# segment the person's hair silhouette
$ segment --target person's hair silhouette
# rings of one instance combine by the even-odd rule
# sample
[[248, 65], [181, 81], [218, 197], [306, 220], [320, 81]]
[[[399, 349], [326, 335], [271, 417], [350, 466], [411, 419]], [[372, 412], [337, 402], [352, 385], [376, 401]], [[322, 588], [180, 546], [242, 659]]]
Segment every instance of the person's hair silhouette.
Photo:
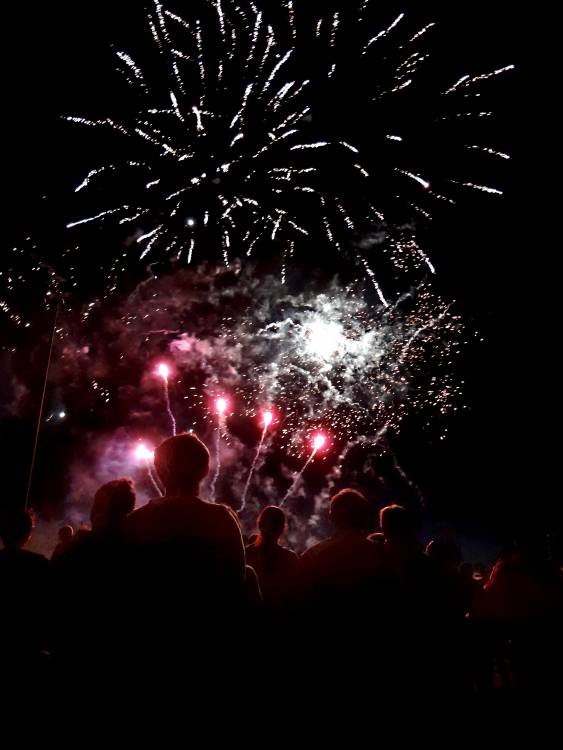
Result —
[[329, 515], [331, 521], [338, 531], [363, 531], [367, 529], [369, 522], [369, 506], [365, 497], [358, 491], [351, 489], [344, 489], [334, 495], [331, 501]]
[[155, 466], [157, 473], [165, 488], [167, 495], [197, 492], [200, 484], [209, 472], [210, 457], [208, 449], [202, 441], [193, 433], [186, 433], [166, 439], [155, 451]]
[[102, 485], [97, 491], [94, 497], [94, 501], [91, 511], [91, 522], [93, 531], [108, 532], [119, 530], [126, 516], [132, 512], [135, 506], [136, 498], [134, 487], [132, 480], [125, 478], [121, 478]]
[[286, 517], [284, 511], [280, 508], [276, 506], [267, 506], [261, 512], [258, 519], [258, 528], [260, 533], [259, 538], [259, 543], [268, 543], [277, 544], [280, 537], [284, 532], [286, 525]]
[[6, 549], [19, 549], [25, 546], [31, 535], [33, 524], [32, 516], [27, 510], [21, 509], [14, 509], [0, 514], [0, 537]]

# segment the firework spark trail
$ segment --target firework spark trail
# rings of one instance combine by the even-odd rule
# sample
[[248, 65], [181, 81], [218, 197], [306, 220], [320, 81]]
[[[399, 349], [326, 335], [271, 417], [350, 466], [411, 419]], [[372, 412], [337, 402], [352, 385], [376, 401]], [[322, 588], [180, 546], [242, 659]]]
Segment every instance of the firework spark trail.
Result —
[[172, 429], [172, 434], [174, 437], [177, 433], [177, 429], [176, 420], [171, 408], [171, 405], [169, 393], [169, 367], [165, 364], [160, 364], [157, 370], [158, 374], [161, 378], [163, 383], [163, 389], [165, 400], [166, 410], [170, 420]]
[[161, 497], [163, 496], [163, 492], [160, 487], [153, 472], [150, 464], [149, 459], [145, 459], [146, 466], [149, 479], [156, 492]]
[[480, 191], [491, 194], [502, 195], [503, 191], [498, 189], [487, 186], [477, 184], [470, 182], [462, 182], [455, 180], [450, 180], [453, 184], [457, 184], [462, 186], [471, 188]]
[[297, 33], [297, 28], [295, 22], [295, 13], [293, 5], [293, 0], [286, 0], [285, 5], [288, 12], [288, 19], [290, 26], [292, 35], [295, 40]]
[[210, 497], [212, 502], [216, 502], [216, 487], [221, 471], [221, 445], [222, 433], [224, 425], [222, 416], [220, 418], [216, 429], [215, 448], [215, 471], [210, 486]]
[[428, 30], [436, 25], [434, 22], [431, 22], [415, 33], [415, 35], [410, 38], [409, 41], [411, 43], [426, 33]]
[[430, 187], [430, 182], [426, 180], [421, 176], [399, 168], [397, 168], [394, 170], [400, 173], [419, 183], [424, 189], [428, 190]]
[[289, 498], [293, 494], [299, 483], [305, 471], [310, 464], [314, 459], [316, 455], [318, 450], [317, 448], [314, 448], [303, 466], [300, 471], [296, 474], [292, 483], [279, 505], [281, 508]]
[[143, 443], [140, 443], [135, 450], [135, 454], [136, 458], [142, 461], [145, 465], [149, 479], [155, 490], [159, 496], [164, 495], [154, 475], [151, 464], [154, 459], [154, 452], [149, 450]]
[[321, 433], [317, 433], [312, 440], [313, 448], [310, 455], [301, 469], [296, 475], [291, 485], [283, 499], [281, 501], [279, 507], [282, 507], [288, 499], [294, 492], [298, 485], [305, 471], [309, 465], [314, 459], [318, 452], [318, 451], [322, 449], [326, 442], [326, 437]]
[[246, 61], [245, 72], [247, 72], [250, 65], [254, 58], [256, 50], [258, 40], [262, 24], [262, 13], [257, 11], [255, 18], [255, 23], [253, 32], [252, 37], [251, 48]]
[[67, 224], [67, 228], [71, 228], [83, 224], [88, 223], [107, 216], [114, 214], [119, 213], [128, 208], [127, 206], [121, 206], [121, 207], [104, 211], [94, 216], [90, 217]]
[[485, 80], [515, 69], [515, 65], [508, 65], [485, 74], [475, 76], [465, 75], [460, 78], [456, 83], [444, 92], [446, 95], [477, 82]]
[[387, 445], [387, 451], [391, 458], [395, 469], [401, 478], [414, 492], [421, 506], [425, 506], [426, 503], [424, 495], [420, 487], [412, 480], [409, 477], [400, 464], [394, 451]]
[[177, 430], [176, 420], [172, 411], [170, 401], [168, 380], [164, 378], [163, 384], [166, 406], [167, 413], [170, 419], [172, 430], [172, 435], [175, 437]]
[[221, 397], [216, 400], [215, 404], [217, 413], [216, 441], [215, 444], [215, 471], [210, 486], [210, 494], [212, 502], [216, 502], [216, 487], [221, 471], [221, 444], [222, 436], [225, 430], [226, 424], [225, 413], [228, 406], [228, 402], [225, 398]]
[[[139, 68], [131, 57], [131, 56], [126, 53], [121, 51], [117, 51], [116, 54], [119, 59], [131, 70], [137, 83], [143, 91], [148, 92], [148, 88], [144, 79], [141, 69]], [[131, 85], [135, 85], [133, 81], [130, 81]]]
[[376, 35], [370, 39], [364, 48], [362, 54], [365, 55], [368, 53], [370, 47], [377, 41], [385, 36], [398, 25], [400, 21], [404, 18], [405, 14], [401, 12], [388, 27], [382, 30]]
[[466, 149], [477, 150], [506, 160], [510, 160], [511, 156], [509, 154], [487, 147], [476, 145], [466, 145]]
[[381, 426], [373, 436], [363, 435], [358, 435], [346, 443], [335, 462], [334, 467], [327, 477], [327, 485], [315, 500], [315, 509], [308, 521], [309, 526], [313, 528], [317, 524], [326, 508], [327, 503], [330, 499], [336, 487], [337, 483], [341, 478], [344, 464], [351, 450], [356, 447], [362, 445], [366, 445], [374, 450], [384, 439], [390, 426], [391, 422], [387, 421]]
[[268, 429], [268, 425], [264, 424], [259, 443], [252, 463], [247, 478], [241, 498], [241, 504], [239, 509], [239, 513], [244, 511], [246, 508], [246, 499], [250, 485], [252, 479], [259, 459]]

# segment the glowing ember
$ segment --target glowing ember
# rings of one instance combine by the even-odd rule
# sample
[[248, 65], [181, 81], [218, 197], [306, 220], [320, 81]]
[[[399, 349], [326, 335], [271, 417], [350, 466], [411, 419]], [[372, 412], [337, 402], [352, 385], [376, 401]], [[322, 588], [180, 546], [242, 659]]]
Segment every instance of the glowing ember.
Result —
[[267, 429], [271, 424], [273, 420], [273, 413], [270, 411], [264, 411], [262, 419], [263, 419], [263, 423], [264, 429]]
[[145, 445], [142, 443], [136, 447], [135, 452], [135, 456], [138, 460], [149, 461], [154, 458], [154, 451], [152, 451]]
[[312, 443], [314, 451], [317, 451], [323, 448], [326, 443], [327, 437], [319, 432], [318, 434], [314, 435], [312, 439]]
[[220, 416], [223, 416], [228, 406], [228, 403], [226, 399], [221, 397], [216, 400], [216, 407], [217, 411]]
[[157, 370], [158, 375], [164, 379], [164, 380], [168, 380], [169, 374], [169, 368], [166, 364], [162, 363], [158, 365]]
[[306, 351], [311, 355], [322, 360], [328, 360], [336, 354], [345, 352], [347, 341], [343, 333], [343, 326], [333, 321], [325, 321], [320, 318], [316, 318], [307, 325], [305, 330], [306, 342]]

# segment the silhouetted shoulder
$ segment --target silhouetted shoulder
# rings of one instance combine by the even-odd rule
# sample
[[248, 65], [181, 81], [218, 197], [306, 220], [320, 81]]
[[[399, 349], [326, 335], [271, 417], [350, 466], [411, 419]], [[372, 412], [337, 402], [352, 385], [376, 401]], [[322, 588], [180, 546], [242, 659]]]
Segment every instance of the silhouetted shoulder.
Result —
[[303, 552], [301, 556], [301, 560], [306, 563], [312, 561], [321, 556], [325, 553], [330, 550], [333, 545], [332, 539], [325, 539], [313, 545]]
[[282, 553], [286, 560], [297, 563], [299, 560], [299, 555], [293, 550], [289, 548], [280, 546], [281, 553]]
[[238, 519], [235, 513], [229, 506], [221, 504], [216, 504], [205, 502], [204, 504], [215, 517], [218, 523], [224, 524], [226, 528], [232, 529], [235, 528], [239, 533], [240, 529]]
[[8, 569], [15, 568], [34, 570], [40, 572], [45, 572], [50, 568], [48, 559], [40, 554], [27, 550], [0, 550], [0, 567]]
[[129, 541], [135, 541], [139, 533], [141, 533], [146, 526], [149, 525], [157, 506], [157, 501], [151, 501], [148, 504], [137, 509], [128, 515], [124, 522], [123, 527], [125, 538]]

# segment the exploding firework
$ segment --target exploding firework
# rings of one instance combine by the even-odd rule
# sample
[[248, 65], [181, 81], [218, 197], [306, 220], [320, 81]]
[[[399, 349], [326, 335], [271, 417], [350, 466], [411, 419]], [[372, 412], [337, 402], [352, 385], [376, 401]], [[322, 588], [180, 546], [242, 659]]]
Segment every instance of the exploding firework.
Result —
[[[92, 323], [67, 324], [70, 332], [53, 367], [53, 382], [64, 394], [68, 411], [77, 421], [94, 411], [102, 421], [112, 418], [136, 431], [156, 430], [151, 442], [167, 435], [169, 421], [159, 418], [160, 393], [154, 389], [153, 361], [164, 357], [174, 369], [178, 419], [214, 446], [216, 483], [219, 479], [218, 464], [240, 466], [240, 497], [262, 433], [268, 432], [255, 466], [257, 472], [270, 451], [286, 454], [291, 463], [302, 460], [303, 448], [313, 433], [330, 434], [335, 453], [357, 440], [376, 443], [389, 431], [398, 431], [405, 416], [418, 412], [425, 421], [456, 408], [460, 389], [452, 367], [463, 337], [460, 321], [448, 305], [422, 286], [400, 297], [392, 306], [373, 305], [363, 290], [365, 281], [341, 287], [338, 281], [311, 283], [307, 291], [293, 291], [276, 275], [256, 277], [246, 265], [242, 270], [180, 270], [144, 285], [131, 298]], [[252, 443], [259, 404], [276, 404], [274, 431], [264, 412], [260, 431]], [[71, 334], [75, 329], [80, 339], [77, 343]]]
[[[491, 112], [472, 110], [474, 87], [513, 67], [509, 66], [476, 76], [467, 75], [429, 91], [416, 88], [417, 77], [428, 56], [427, 44], [435, 24], [412, 29], [403, 13], [382, 23], [375, 18], [368, 1], [312, 23], [293, 11], [292, 3], [283, 2], [285, 21], [278, 12], [262, 10], [252, 2], [217, 0], [196, 4], [192, 14], [183, 19], [156, 0], [147, 16], [155, 52], [136, 61], [127, 51], [117, 51], [118, 63], [132, 90], [131, 115], [122, 120], [71, 116], [70, 121], [114, 132], [119, 140], [119, 158], [92, 169], [75, 189], [79, 194], [106, 179], [125, 200], [71, 221], [69, 228], [110, 220], [137, 228], [137, 259], [173, 258], [189, 264], [209, 248], [221, 248], [224, 260], [251, 254], [259, 242], [272, 240], [282, 246], [286, 264], [302, 244], [323, 241], [338, 249], [352, 248], [385, 304], [386, 295], [375, 275], [373, 254], [364, 252], [350, 238], [407, 218], [429, 219], [435, 205], [453, 201], [461, 186], [494, 194], [502, 191], [456, 174], [444, 174], [444, 165], [455, 165], [455, 145], [492, 158], [508, 156], [486, 144], [468, 143], [456, 129], [461, 120], [490, 117]], [[427, 270], [434, 273], [434, 265], [422, 254]], [[423, 171], [424, 153], [433, 154]]]

